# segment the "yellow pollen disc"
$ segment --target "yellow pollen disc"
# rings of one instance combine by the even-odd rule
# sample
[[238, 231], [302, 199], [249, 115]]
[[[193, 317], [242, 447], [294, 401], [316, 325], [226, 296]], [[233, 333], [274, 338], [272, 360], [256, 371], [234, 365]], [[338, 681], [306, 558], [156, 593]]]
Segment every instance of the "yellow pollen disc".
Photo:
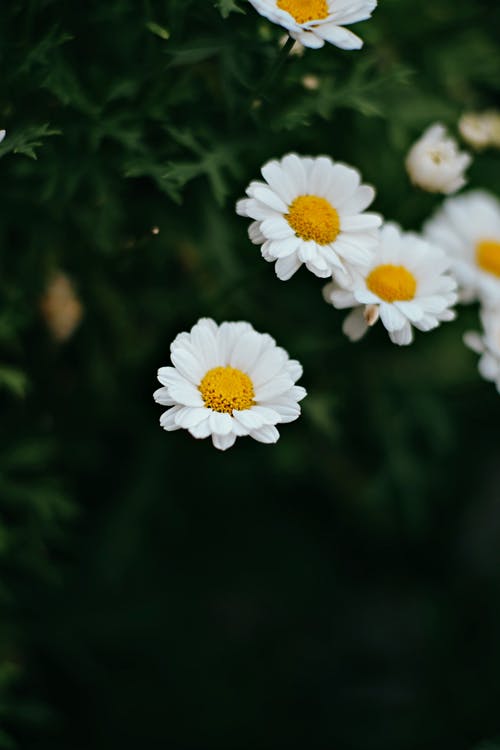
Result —
[[417, 287], [416, 277], [404, 267], [387, 264], [388, 265], [381, 265], [373, 269], [366, 279], [368, 289], [386, 302], [405, 301], [413, 300]]
[[323, 19], [327, 17], [329, 12], [328, 7], [327, 0], [278, 0], [277, 7], [290, 13], [298, 24], [303, 24], [311, 21]]
[[214, 367], [206, 373], [198, 387], [206, 407], [218, 412], [231, 414], [233, 410], [242, 410], [249, 409], [254, 403], [254, 393], [253, 384], [249, 376], [238, 369], [228, 366]]
[[327, 245], [335, 241], [340, 231], [340, 219], [336, 210], [326, 199], [312, 195], [304, 195], [298, 197], [290, 204], [288, 212], [285, 217], [297, 236], [307, 241], [313, 240], [322, 245]]
[[476, 256], [477, 264], [484, 270], [499, 277], [500, 277], [500, 241], [496, 240], [483, 240], [478, 243], [476, 247]]

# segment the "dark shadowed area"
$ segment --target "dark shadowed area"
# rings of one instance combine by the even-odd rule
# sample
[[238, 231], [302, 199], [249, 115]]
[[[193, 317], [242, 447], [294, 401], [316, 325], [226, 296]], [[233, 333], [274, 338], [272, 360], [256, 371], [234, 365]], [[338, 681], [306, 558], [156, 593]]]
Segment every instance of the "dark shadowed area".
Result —
[[[477, 373], [477, 357], [461, 342], [464, 332], [478, 327], [477, 306], [460, 307], [458, 319], [402, 348], [392, 345], [381, 326], [354, 345], [340, 331], [344, 314], [324, 304], [321, 280], [302, 269], [287, 283], [280, 282], [247, 236], [248, 221], [235, 215], [234, 205], [263, 163], [286, 153], [323, 154], [356, 166], [377, 190], [374, 210], [416, 232], [442, 199], [411, 187], [403, 165], [406, 152], [427, 126], [440, 120], [456, 135], [460, 114], [499, 106], [499, 0], [380, 0], [372, 19], [352, 28], [366, 41], [362, 51], [345, 52], [330, 45], [289, 58], [271, 81], [283, 30], [263, 19], [245, 0], [115, 0], [68, 3], [58, 0], [6, 0], [0, 26], [0, 127], [8, 131], [0, 146], [2, 186], [0, 217], [0, 749], [5, 750], [96, 750], [154, 748], [196, 750], [470, 750], [499, 748], [500, 728], [500, 395]], [[152, 401], [158, 367], [169, 364], [169, 343], [201, 317], [250, 321], [257, 331], [268, 332], [304, 367], [305, 398], [301, 420], [281, 427], [277, 445], [263, 445], [246, 438], [224, 453], [182, 431], [167, 433], [158, 425], [162, 408]], [[488, 149], [475, 156], [468, 184], [499, 193], [500, 151]], [[63, 297], [47, 302], [47, 284], [63, 271]], [[301, 83], [305, 75], [318, 77], [319, 87], [310, 91]]]

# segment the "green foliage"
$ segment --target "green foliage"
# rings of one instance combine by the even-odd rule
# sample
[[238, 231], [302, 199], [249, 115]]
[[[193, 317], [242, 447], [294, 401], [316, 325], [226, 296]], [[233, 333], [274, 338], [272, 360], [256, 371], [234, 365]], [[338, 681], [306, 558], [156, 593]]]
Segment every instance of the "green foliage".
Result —
[[[162, 747], [230, 750], [333, 747], [366, 750], [465, 750], [498, 733], [498, 582], [498, 395], [477, 373], [477, 358], [462, 346], [462, 333], [477, 324], [477, 309], [462, 308], [458, 321], [419, 337], [413, 347], [399, 351], [378, 329], [354, 347], [340, 333], [342, 315], [324, 305], [320, 281], [302, 271], [283, 285], [247, 238], [247, 222], [235, 215], [234, 204], [265, 161], [291, 152], [328, 155], [356, 166], [377, 189], [376, 210], [416, 231], [441, 199], [413, 190], [404, 171], [405, 152], [426, 126], [439, 119], [454, 132], [461, 112], [492, 107], [498, 101], [500, 8], [496, 0], [381, 0], [372, 19], [354, 28], [366, 41], [362, 52], [343, 52], [331, 46], [290, 57], [275, 75], [283, 33], [242, 0], [116, 0], [69, 3], [58, 0], [15, 0], [4, 4], [0, 29], [0, 128], [8, 131], [0, 147], [3, 186], [0, 225], [0, 608], [0, 748], [62, 749]], [[275, 448], [241, 442], [228, 454], [216, 455], [209, 445], [159, 428], [159, 407], [151, 402], [157, 368], [168, 363], [170, 341], [202, 316], [250, 320], [257, 330], [270, 332], [304, 367], [308, 392], [301, 420], [285, 427]], [[69, 274], [84, 308], [83, 322], [66, 342], [53, 340], [39, 302], [57, 268]], [[470, 170], [470, 184], [498, 191], [499, 152], [484, 151]], [[320, 83], [312, 92], [302, 82], [312, 74]]]

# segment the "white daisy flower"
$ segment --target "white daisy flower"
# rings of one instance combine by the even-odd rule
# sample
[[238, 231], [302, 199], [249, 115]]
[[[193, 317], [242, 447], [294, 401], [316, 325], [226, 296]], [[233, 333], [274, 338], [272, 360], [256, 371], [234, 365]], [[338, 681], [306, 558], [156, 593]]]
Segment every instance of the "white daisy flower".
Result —
[[448, 273], [450, 262], [444, 252], [428, 243], [413, 233], [403, 233], [397, 225], [387, 224], [380, 231], [380, 242], [375, 259], [361, 270], [354, 271], [351, 278], [338, 276], [334, 282], [327, 285], [323, 291], [326, 301], [339, 309], [355, 307], [344, 322], [343, 331], [353, 341], [359, 340], [380, 317], [393, 343], [400, 345], [411, 344], [413, 337], [412, 326], [422, 331], [428, 331], [437, 327], [440, 322], [452, 320], [455, 316], [450, 308], [456, 301], [456, 282]]
[[499, 393], [500, 393], [500, 306], [493, 308], [486, 308], [481, 311], [481, 319], [483, 330], [483, 334], [472, 332], [466, 333], [464, 337], [464, 341], [469, 348], [481, 355], [478, 366], [479, 371], [484, 379], [494, 382]]
[[224, 450], [232, 446], [238, 436], [249, 436], [262, 443], [275, 443], [280, 437], [275, 425], [293, 421], [300, 415], [299, 401], [307, 395], [305, 389], [294, 384], [302, 375], [302, 367], [298, 361], [289, 359], [287, 352], [278, 346], [272, 336], [256, 332], [250, 324], [245, 322], [225, 322], [218, 326], [212, 319], [202, 318], [194, 325], [190, 332], [180, 333], [171, 345], [171, 359], [173, 366], [161, 367], [158, 372], [158, 378], [163, 387], [154, 392], [154, 399], [162, 405], [171, 407], [161, 416], [160, 423], [165, 430], [187, 429], [193, 437], [202, 439], [211, 436], [214, 447]]
[[1, 130], [0, 131], [0, 144], [3, 141], [6, 135], [6, 131], [7, 130], [3, 129]]
[[446, 134], [446, 129], [440, 124], [435, 124], [425, 131], [423, 135], [411, 148], [406, 159], [406, 168], [412, 183], [429, 192], [449, 194], [456, 192], [467, 183], [463, 174], [472, 161], [471, 155], [459, 151], [457, 142]]
[[429, 221], [424, 226], [425, 236], [448, 253], [452, 259], [453, 269], [460, 286], [460, 300], [466, 302], [481, 299], [490, 304], [500, 303], [500, 202], [492, 195], [482, 191], [473, 191], [462, 195], [448, 199]]
[[465, 113], [460, 119], [458, 125], [460, 133], [465, 142], [477, 150], [483, 149], [489, 146], [500, 148], [500, 112], [493, 110], [480, 113]]
[[368, 19], [377, 5], [377, 0], [249, 0], [255, 9], [263, 16], [286, 29], [291, 37], [307, 47], [314, 48], [320, 48], [327, 42], [346, 50], [360, 49], [363, 45], [363, 41], [344, 26]]
[[318, 277], [329, 278], [335, 270], [345, 271], [353, 265], [370, 261], [377, 243], [376, 230], [383, 220], [376, 214], [363, 212], [374, 200], [375, 192], [371, 186], [360, 184], [360, 172], [342, 163], [336, 163], [326, 156], [311, 158], [288, 154], [279, 161], [270, 161], [261, 170], [265, 182], [253, 181], [246, 190], [248, 198], [238, 201], [236, 208], [238, 214], [255, 219], [248, 229], [252, 243], [262, 245], [262, 255], [267, 262], [276, 262], [275, 271], [280, 280], [288, 280], [303, 264]]

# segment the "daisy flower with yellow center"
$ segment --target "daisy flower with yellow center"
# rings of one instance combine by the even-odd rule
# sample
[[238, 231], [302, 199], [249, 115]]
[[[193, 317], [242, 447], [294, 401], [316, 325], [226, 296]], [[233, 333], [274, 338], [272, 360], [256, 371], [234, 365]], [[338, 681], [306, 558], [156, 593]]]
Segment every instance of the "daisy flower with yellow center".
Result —
[[453, 269], [459, 283], [461, 301], [467, 302], [479, 299], [489, 305], [500, 304], [500, 201], [492, 195], [483, 191], [473, 191], [447, 200], [435, 214], [424, 226], [424, 233], [427, 238], [447, 252], [451, 258]]
[[157, 377], [162, 385], [154, 394], [154, 399], [161, 405], [171, 407], [160, 417], [160, 423], [166, 431], [187, 429], [193, 437], [203, 439], [211, 436], [213, 445], [220, 450], [226, 450], [234, 444], [237, 437], [249, 436], [262, 443], [274, 443], [280, 438], [276, 425], [296, 420], [300, 414], [299, 401], [307, 395], [305, 389], [294, 384], [302, 375], [302, 367], [298, 361], [290, 359], [286, 351], [278, 346], [271, 336], [256, 332], [250, 324], [245, 322], [225, 322], [218, 326], [213, 320], [206, 318], [199, 320], [189, 332], [180, 333], [170, 346], [172, 366], [160, 367]]
[[368, 19], [377, 5], [377, 0], [249, 0], [255, 9], [263, 16], [286, 29], [291, 37], [306, 47], [315, 48], [320, 48], [327, 42], [346, 50], [360, 49], [363, 45], [363, 41], [351, 31], [344, 27]]
[[248, 229], [252, 243], [261, 245], [264, 260], [275, 263], [276, 274], [282, 280], [288, 280], [303, 264], [317, 277], [328, 278], [336, 271], [347, 272], [351, 266], [370, 261], [377, 243], [377, 229], [383, 220], [377, 214], [364, 212], [374, 199], [375, 191], [371, 186], [361, 184], [361, 177], [357, 170], [323, 156], [312, 158], [289, 154], [279, 160], [268, 162], [261, 170], [265, 182], [253, 181], [246, 190], [248, 197], [239, 201], [236, 208], [238, 214], [254, 220]]
[[451, 308], [457, 299], [455, 279], [449, 274], [450, 261], [444, 252], [411, 233], [403, 233], [397, 225], [387, 224], [380, 231], [380, 243], [374, 259], [362, 269], [354, 272], [351, 277], [338, 275], [335, 280], [323, 289], [325, 300], [338, 309], [354, 308], [344, 322], [343, 331], [353, 341], [360, 339], [368, 329], [380, 319], [387, 330], [392, 342], [399, 345], [409, 345], [413, 339], [413, 327], [423, 331], [433, 330], [443, 321], [452, 320], [455, 316]]
[[482, 333], [472, 332], [466, 333], [464, 337], [464, 341], [469, 348], [481, 355], [478, 366], [479, 371], [484, 379], [494, 382], [499, 393], [500, 393], [500, 305], [493, 308], [484, 308], [481, 312]]

